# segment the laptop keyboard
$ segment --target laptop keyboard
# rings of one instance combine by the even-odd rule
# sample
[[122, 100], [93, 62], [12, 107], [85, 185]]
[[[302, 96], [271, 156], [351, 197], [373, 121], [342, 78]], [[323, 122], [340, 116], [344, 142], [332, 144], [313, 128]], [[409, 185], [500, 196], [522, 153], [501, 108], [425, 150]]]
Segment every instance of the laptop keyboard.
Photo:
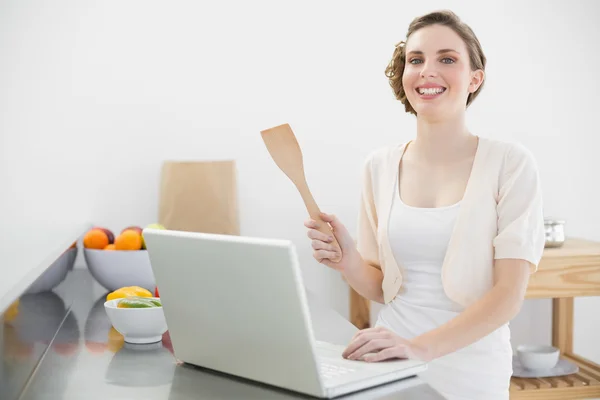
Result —
[[330, 379], [342, 376], [342, 375], [356, 371], [355, 369], [349, 368], [339, 365], [331, 364], [321, 361], [320, 366], [321, 372], [324, 378]]

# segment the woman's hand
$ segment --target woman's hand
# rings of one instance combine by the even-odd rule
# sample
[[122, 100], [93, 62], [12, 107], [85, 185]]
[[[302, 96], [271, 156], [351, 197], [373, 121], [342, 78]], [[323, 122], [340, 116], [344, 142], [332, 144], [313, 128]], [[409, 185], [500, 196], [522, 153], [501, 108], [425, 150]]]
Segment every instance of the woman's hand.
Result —
[[395, 358], [402, 359], [415, 359], [423, 361], [430, 361], [426, 349], [419, 347], [411, 341], [404, 339], [384, 327], [375, 327], [358, 331], [342, 354], [343, 357], [352, 360], [362, 360], [368, 362], [377, 362]]
[[[382, 288], [383, 274], [380, 267], [365, 263], [354, 240], [345, 227], [335, 216], [321, 213], [319, 222], [309, 218], [304, 224], [308, 229], [307, 235], [312, 240], [313, 256], [317, 261], [341, 273], [343, 279], [359, 294], [368, 299], [383, 304], [383, 292]], [[334, 237], [340, 248], [335, 245]], [[323, 226], [326, 224], [331, 226]]]
[[[304, 224], [308, 229], [307, 236], [312, 240], [313, 256], [318, 262], [343, 273], [350, 265], [356, 265], [360, 263], [360, 256], [356, 248], [355, 242], [343, 224], [333, 215], [322, 213], [321, 218], [324, 222], [309, 219]], [[319, 224], [329, 223], [333, 231], [331, 235], [327, 235], [319, 231]], [[341, 248], [341, 255], [339, 254], [339, 250], [332, 245], [334, 235]], [[332, 262], [341, 256], [341, 259], [337, 262]]]

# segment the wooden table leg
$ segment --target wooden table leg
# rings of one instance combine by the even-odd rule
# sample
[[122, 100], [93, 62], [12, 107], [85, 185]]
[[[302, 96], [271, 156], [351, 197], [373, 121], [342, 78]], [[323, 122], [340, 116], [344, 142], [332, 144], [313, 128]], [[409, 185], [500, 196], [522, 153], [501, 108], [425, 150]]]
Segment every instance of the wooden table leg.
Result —
[[561, 350], [561, 354], [573, 354], [573, 330], [574, 298], [570, 297], [571, 298], [558, 298], [552, 299], [553, 303], [553, 315], [552, 338], [552, 344]]
[[360, 329], [364, 329], [370, 327], [370, 301], [363, 297], [358, 293], [350, 286], [350, 322]]

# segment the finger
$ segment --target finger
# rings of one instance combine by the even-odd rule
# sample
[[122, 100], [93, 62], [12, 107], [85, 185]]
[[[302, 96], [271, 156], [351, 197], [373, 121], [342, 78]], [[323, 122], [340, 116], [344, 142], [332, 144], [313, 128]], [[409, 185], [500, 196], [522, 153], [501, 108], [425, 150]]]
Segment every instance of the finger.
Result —
[[389, 347], [378, 352], [374, 354], [365, 355], [362, 359], [366, 362], [377, 362], [395, 358], [404, 359], [408, 358], [406, 351], [406, 346], [402, 345], [398, 345], [393, 347]]
[[311, 219], [309, 219], [304, 222], [304, 226], [308, 228], [312, 228], [315, 223], [315, 221]]
[[336, 216], [332, 214], [328, 214], [323, 212], [320, 215], [321, 219], [324, 221], [328, 223], [332, 223], [337, 220]]
[[335, 251], [335, 249], [332, 245], [322, 242], [324, 241], [318, 240], [312, 240], [311, 243], [311, 245], [314, 250], [318, 250]]
[[359, 359], [368, 353], [372, 353], [384, 349], [392, 347], [395, 345], [395, 341], [388, 339], [375, 339], [369, 341], [364, 345], [348, 356], [348, 359], [355, 360]]
[[327, 259], [331, 260], [336, 259], [338, 253], [333, 251], [323, 250], [314, 250], [313, 253], [313, 257], [319, 262], [320, 262], [325, 259]]
[[319, 228], [319, 227], [322, 222], [318, 220], [313, 219], [309, 219], [305, 221], [304, 225], [309, 228]]
[[374, 331], [376, 332], [370, 332], [364, 333], [360, 335], [348, 345], [346, 349], [342, 352], [342, 356], [346, 358], [357, 350], [371, 340], [385, 338], [381, 336], [383, 333]]
[[348, 353], [345, 355], [349, 355], [348, 348], [349, 350], [350, 346], [360, 338], [361, 338], [365, 335], [370, 333], [377, 332], [377, 327], [372, 327], [374, 328], [367, 328], [360, 330], [354, 334], [355, 335], [351, 338], [350, 343], [348, 347], [344, 353]]
[[316, 219], [318, 220], [312, 219], [306, 220], [304, 225], [309, 228], [318, 229], [320, 229], [323, 224], [327, 225], [327, 222], [321, 219]]
[[310, 239], [317, 240], [321, 240], [321, 241], [329, 243], [333, 241], [333, 237], [314, 229], [310, 229], [307, 231], [307, 235]]
[[[312, 220], [309, 220], [304, 223], [305, 227], [309, 228], [310, 229], [315, 230], [315, 232], [318, 232], [323, 234], [326, 235], [320, 230], [322, 230], [321, 227], [324, 223], [324, 222]], [[329, 227], [328, 231], [332, 231], [331, 227], [330, 229]]]
[[336, 215], [330, 214], [320, 213], [320, 217], [322, 220], [330, 225], [332, 230], [337, 234], [345, 235], [348, 233], [346, 228], [345, 227], [339, 220]]
[[342, 354], [343, 358], [348, 358], [351, 356], [350, 355], [354, 354], [358, 351], [364, 346], [368, 344], [370, 340], [372, 340], [370, 337], [366, 336], [361, 336], [354, 341], [346, 348]]

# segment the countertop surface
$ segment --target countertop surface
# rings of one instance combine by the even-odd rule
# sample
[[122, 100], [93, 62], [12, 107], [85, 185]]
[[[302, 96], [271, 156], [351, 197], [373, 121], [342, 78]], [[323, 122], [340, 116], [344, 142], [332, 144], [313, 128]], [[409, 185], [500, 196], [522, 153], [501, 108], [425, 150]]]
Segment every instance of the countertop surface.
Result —
[[[86, 269], [75, 269], [69, 273], [64, 281], [50, 292], [22, 294], [17, 304], [4, 313], [0, 330], [0, 398], [4, 400], [57, 399], [112, 399], [170, 399], [273, 399], [312, 398], [303, 395], [240, 379], [212, 371], [178, 363], [174, 356], [168, 332], [164, 334], [162, 342], [146, 345], [136, 345], [125, 343], [122, 336], [112, 327], [103, 306], [107, 291], [97, 284]], [[374, 399], [435, 400], [444, 398], [416, 376], [339, 398], [348, 399]], [[345, 345], [356, 330], [348, 321], [307, 293], [316, 339]]]

